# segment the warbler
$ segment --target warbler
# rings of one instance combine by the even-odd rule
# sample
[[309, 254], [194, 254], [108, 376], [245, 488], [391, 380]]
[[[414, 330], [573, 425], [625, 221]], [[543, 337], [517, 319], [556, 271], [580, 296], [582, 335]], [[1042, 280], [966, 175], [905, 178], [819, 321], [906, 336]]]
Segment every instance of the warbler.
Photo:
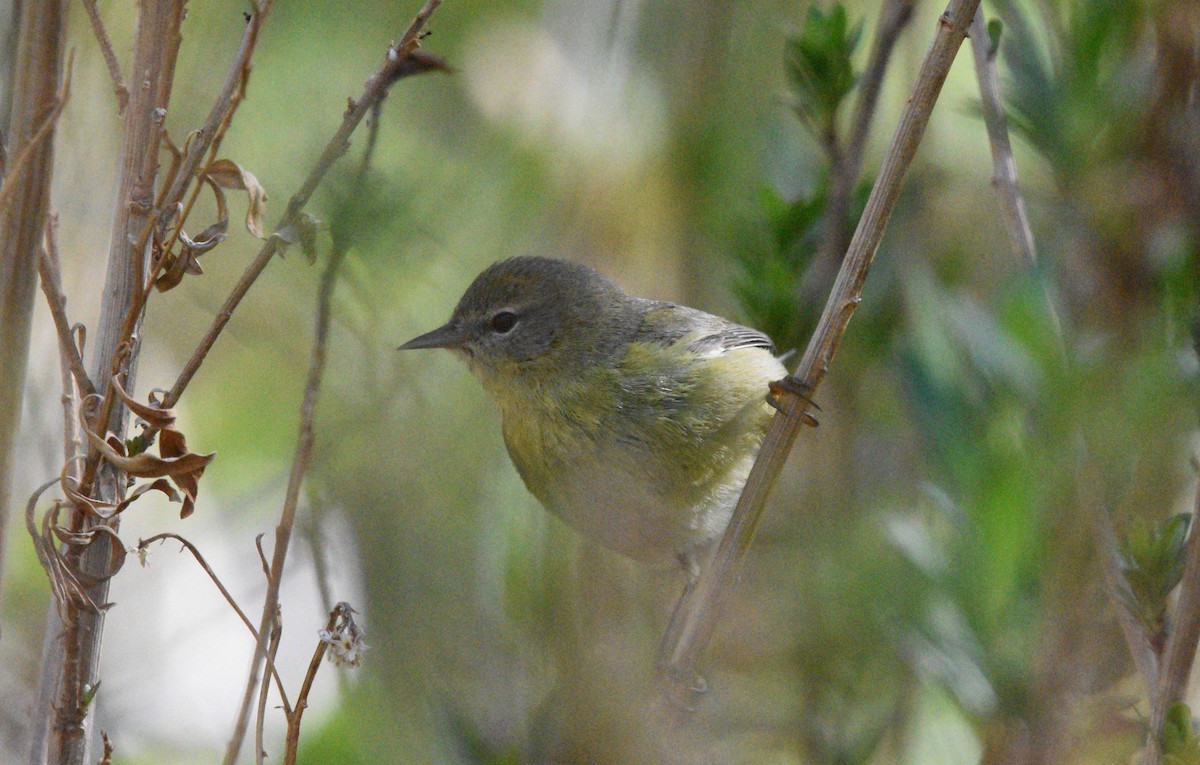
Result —
[[787, 374], [767, 335], [723, 318], [677, 304], [632, 296], [589, 266], [563, 260], [529, 256], [500, 261], [483, 271], [466, 290], [446, 324], [401, 345], [400, 350], [446, 348], [462, 356], [500, 410], [505, 447], [527, 488], [541, 504], [591, 540], [634, 559], [655, 564], [681, 563], [693, 576], [705, 548], [724, 531], [773, 414], [766, 395], [769, 383]]

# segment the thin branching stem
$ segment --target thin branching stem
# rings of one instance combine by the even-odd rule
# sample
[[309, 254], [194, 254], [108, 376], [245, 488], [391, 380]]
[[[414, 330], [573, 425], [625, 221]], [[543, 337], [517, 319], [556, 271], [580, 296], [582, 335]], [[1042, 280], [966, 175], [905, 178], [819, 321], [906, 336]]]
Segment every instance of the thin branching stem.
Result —
[[[62, 289], [56, 238], [57, 217], [52, 215], [47, 222], [45, 246], [39, 253], [38, 265], [41, 284], [58, 338], [60, 353], [75, 382], [84, 396], [89, 396], [95, 393], [94, 385], [88, 376], [78, 347], [75, 341], [74, 334], [65, 312], [66, 299]], [[77, 418], [73, 414], [66, 419], [68, 424], [77, 423]]]
[[[1006, 231], [1015, 257], [1027, 270], [1036, 271], [1038, 261], [1035, 242], [1025, 203], [1018, 180], [1017, 170], [995, 64], [996, 51], [992, 47], [983, 11], [981, 7], [973, 18], [970, 28], [970, 37], [976, 75], [981, 97], [982, 111], [991, 149], [993, 164], [992, 182], [1000, 199]], [[1046, 284], [1042, 283], [1043, 303], [1056, 335], [1060, 349], [1065, 349], [1064, 330], [1053, 298]]]
[[[264, 737], [266, 708], [269, 695], [269, 684], [263, 683], [259, 689], [256, 717], [255, 732], [255, 759], [256, 765], [264, 765], [267, 756]], [[266, 656], [267, 660], [274, 664], [280, 642], [282, 630], [277, 603], [277, 610], [272, 620]]]
[[91, 27], [99, 45], [106, 65], [113, 83], [113, 88], [118, 104], [118, 113], [123, 113], [129, 99], [129, 89], [122, 76], [118, 60], [113, 48], [112, 43], [98, 11], [96, 0], [82, 0]]
[[[287, 732], [283, 765], [295, 765], [298, 754], [299, 738], [302, 716], [308, 705], [308, 697], [322, 660], [330, 645], [324, 640], [319, 640], [314, 652], [297, 698], [295, 709], [287, 717]], [[335, 629], [339, 621], [349, 616], [350, 606], [346, 603], [340, 602], [331, 609], [325, 631], [331, 634]]]
[[815, 392], [826, 374], [853, 313], [861, 300], [861, 291], [890, 216], [941, 89], [980, 0], [952, 0], [938, 22], [937, 32], [920, 70], [879, 175], [814, 334], [789, 384], [778, 388], [778, 409], [716, 554], [703, 569], [695, 587], [690, 589], [667, 630], [672, 636], [659, 659], [663, 670], [665, 701], [677, 710], [687, 710], [699, 686], [696, 668], [709, 643], [721, 605], [736, 582], [758, 526], [766, 500], [806, 419], [811, 402], [797, 391]]
[[398, 45], [390, 49], [381, 68], [368, 79], [363, 94], [347, 108], [341, 125], [327, 144], [300, 188], [292, 197], [283, 216], [233, 289], [202, 339], [184, 366], [163, 404], [169, 408], [177, 402], [206, 357], [247, 292], [273, 258], [295, 234], [304, 208], [315, 190], [335, 163], [348, 150], [350, 137], [362, 120], [371, 110], [374, 103], [384, 98], [390, 85], [404, 77], [445, 68], [442, 62], [415, 49], [420, 31], [430, 14], [440, 4], [440, 0], [428, 0]]
[[[428, 0], [397, 45], [390, 49], [383, 66], [368, 82], [363, 96], [348, 109], [341, 126], [329, 143], [301, 188], [290, 200], [287, 211], [255, 261], [246, 272], [166, 399], [168, 407], [176, 401], [245, 292], [261, 272], [282, 240], [280, 233], [296, 226], [302, 209], [319, 183], [348, 147], [349, 136], [367, 114], [373, 114], [359, 177], [364, 179], [376, 144], [380, 106], [390, 84], [403, 77], [445, 67], [440, 60], [424, 55], [417, 57], [420, 31], [441, 0]], [[288, 552], [301, 490], [312, 456], [314, 417], [325, 366], [333, 289], [346, 252], [345, 247], [337, 246], [332, 251], [320, 283], [314, 343], [301, 413], [301, 421], [294, 458], [279, 522], [277, 526], [263, 610], [258, 633], [262, 634], [277, 626], [279, 589]], [[261, 649], [256, 649], [237, 723], [227, 748], [225, 762], [229, 765], [235, 762], [247, 727], [250, 705], [262, 655]], [[264, 703], [260, 692], [259, 707]]]
[[[257, 644], [262, 644], [259, 634], [245, 613], [193, 543], [175, 533], [165, 532], [139, 540], [136, 550], [140, 553], [144, 552], [151, 544], [171, 539], [182, 545], [193, 557], [217, 588], [221, 595], [235, 612], [249, 631]], [[268, 668], [275, 680], [281, 699], [281, 704], [285, 712], [290, 712], [291, 708], [280, 676], [273, 660], [268, 662]]]
[[[884, 80], [896, 42], [912, 17], [916, 0], [889, 0], [881, 7], [879, 23], [870, 57], [859, 82], [855, 107], [850, 125], [849, 136], [840, 150], [830, 153], [830, 180], [822, 233], [821, 248], [816, 262], [834, 268], [848, 244], [850, 200], [862, 169], [866, 144]], [[814, 274], [809, 283], [820, 278], [820, 274]]]

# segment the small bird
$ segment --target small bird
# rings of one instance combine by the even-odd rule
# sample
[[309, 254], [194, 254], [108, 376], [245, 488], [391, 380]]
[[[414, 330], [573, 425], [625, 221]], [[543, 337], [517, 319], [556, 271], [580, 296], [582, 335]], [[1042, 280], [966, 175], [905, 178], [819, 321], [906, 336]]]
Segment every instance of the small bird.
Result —
[[771, 382], [787, 375], [767, 335], [717, 316], [672, 303], [635, 297], [587, 265], [530, 255], [501, 261], [484, 270], [469, 286], [447, 323], [400, 346], [400, 350], [446, 348], [460, 354], [499, 408], [507, 451], [529, 491], [548, 509], [591, 540], [634, 559], [658, 565], [679, 563], [694, 578], [702, 552], [725, 529], [773, 414], [765, 394]]

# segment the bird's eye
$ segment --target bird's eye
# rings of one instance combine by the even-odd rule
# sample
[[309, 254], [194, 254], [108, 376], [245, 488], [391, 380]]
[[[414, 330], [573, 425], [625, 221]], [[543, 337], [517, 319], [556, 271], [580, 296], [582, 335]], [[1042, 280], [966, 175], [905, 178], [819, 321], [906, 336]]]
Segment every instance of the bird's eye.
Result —
[[517, 315], [511, 311], [500, 311], [492, 317], [490, 325], [492, 330], [500, 334], [506, 334], [512, 330], [517, 323], [518, 319]]

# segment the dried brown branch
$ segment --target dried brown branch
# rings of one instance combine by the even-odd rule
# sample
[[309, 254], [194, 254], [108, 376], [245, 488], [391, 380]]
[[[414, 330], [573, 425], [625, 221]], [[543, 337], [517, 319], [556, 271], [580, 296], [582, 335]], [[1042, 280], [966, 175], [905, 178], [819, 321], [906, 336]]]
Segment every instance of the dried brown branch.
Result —
[[115, 749], [110, 740], [106, 731], [101, 731], [102, 747], [102, 756], [97, 765], [112, 765], [112, 757], [115, 752]]
[[[48, 209], [53, 166], [53, 133], [62, 108], [63, 54], [65, 47], [67, 0], [44, 0], [25, 4], [17, 22], [14, 50], [4, 55], [11, 60], [11, 81], [5, 90], [11, 97], [11, 108], [0, 106], [0, 114], [7, 115], [7, 124], [1, 126], [0, 142], [6, 142], [0, 195], [6, 198], [0, 205], [0, 371], [0, 478], [0, 573], [4, 568], [11, 488], [11, 469], [21, 412], [37, 275], [37, 259]], [[33, 725], [37, 726], [45, 717], [34, 714]]]
[[[264, 765], [267, 754], [264, 745], [265, 716], [269, 691], [269, 685], [264, 683], [260, 686], [257, 708], [255, 731], [255, 759], [256, 765]], [[280, 640], [282, 628], [277, 607], [271, 623], [269, 642], [266, 652], [266, 659], [274, 664]]]
[[[266, 0], [251, 14], [238, 49], [222, 87], [204, 124], [189, 136], [183, 156], [173, 165], [156, 199], [145, 198], [141, 203], [148, 214], [144, 215], [137, 233], [130, 232], [129, 237], [136, 237], [131, 253], [132, 281], [138, 285], [132, 294], [114, 348], [131, 347], [155, 281], [153, 273], [146, 279], [145, 269], [148, 249], [153, 230], [162, 216], [177, 204], [195, 177], [200, 162], [207, 152], [214, 154], [234, 112], [239, 104], [250, 69], [250, 62], [261, 28], [273, 5], [272, 0]], [[112, 388], [107, 387], [96, 422], [108, 422], [116, 402]], [[196, 182], [185, 210], [176, 221], [175, 236], [181, 231], [202, 184]], [[119, 374], [120, 360], [114, 357], [111, 374]], [[166, 134], [160, 128], [158, 138]], [[157, 142], [154, 152], [157, 157]]]
[[716, 554], [703, 569], [695, 587], [686, 592], [667, 633], [673, 637], [665, 644], [660, 660], [664, 683], [664, 699], [668, 709], [687, 710], [699, 686], [696, 667], [711, 638], [721, 605], [736, 582], [752, 542], [768, 496], [807, 417], [811, 402], [798, 391], [814, 392], [826, 374], [854, 311], [861, 300], [861, 290], [906, 176], [944, 82], [980, 0], [952, 0], [938, 22], [935, 37], [923, 63], [879, 175], [814, 334], [797, 369], [784, 386], [776, 386], [779, 407]]
[[[195, 182], [202, 158], [207, 154], [204, 167], [212, 164], [234, 114], [244, 97], [245, 89], [250, 73], [250, 63], [260, 31], [273, 6], [273, 0], [265, 0], [250, 16], [241, 42], [222, 87], [204, 124], [189, 137], [181, 162], [160, 196], [157, 206], [161, 211], [177, 204], [191, 183], [191, 190], [171, 237], [164, 246], [164, 251], [170, 250], [180, 234], [203, 187], [203, 183]], [[148, 294], [154, 279], [146, 279], [146, 290]], [[141, 236], [148, 237], [151, 231], [148, 227]]]
[[[972, 21], [969, 31], [976, 75], [981, 96], [983, 116], [989, 139], [994, 168], [992, 181], [1001, 202], [1006, 231], [1015, 256], [1022, 265], [1033, 272], [1038, 262], [1034, 238], [1018, 180], [1017, 171], [995, 65], [996, 51], [992, 49], [983, 10], [979, 9]], [[1060, 348], [1064, 347], [1064, 332], [1058, 311], [1047, 287], [1043, 283], [1042, 290], [1045, 309], [1053, 325]]]
[[[122, 332], [123, 321], [138, 292], [137, 263], [146, 253], [131, 244], [150, 215], [162, 132], [161, 123], [169, 105], [184, 13], [184, 0], [140, 0], [132, 69], [146, 86], [134, 88], [124, 114], [116, 207], [109, 243], [108, 263], [100, 317], [95, 335], [95, 369], [89, 377], [106, 382], [106, 396], [89, 430], [124, 437], [126, 415], [109, 382], [115, 376], [128, 390], [134, 387], [139, 347], [135, 334]], [[46, 658], [60, 666], [47, 761], [75, 765], [93, 761], [91, 728], [97, 701], [91, 698], [96, 687], [109, 580], [116, 569], [115, 552], [125, 550], [110, 534], [115, 534], [116, 519], [106, 520], [79, 504], [71, 508], [65, 551], [65, 567], [87, 584], [86, 603], [67, 602], [58, 655]], [[116, 505], [124, 495], [125, 479], [116, 468], [105, 464], [98, 449], [91, 452], [79, 483], [79, 495], [104, 505]]]
[[[42, 287], [58, 337], [60, 353], [83, 396], [95, 395], [95, 387], [86, 372], [79, 348], [76, 343], [73, 329], [66, 316], [65, 309], [66, 299], [62, 289], [60, 274], [60, 261], [56, 243], [57, 216], [51, 215], [46, 228], [45, 247], [40, 250], [38, 267]], [[68, 425], [78, 420], [72, 416], [67, 418]]]
[[[290, 200], [286, 213], [254, 262], [244, 275], [167, 397], [168, 402], [176, 401], [242, 297], [284, 240], [282, 234], [300, 225], [300, 213], [316, 187], [348, 147], [349, 136], [367, 114], [374, 114], [359, 177], [365, 177], [375, 145], [380, 106], [390, 84], [405, 76], [445, 68], [440, 60], [417, 52], [420, 31], [441, 0], [427, 0], [399, 43], [388, 51], [383, 67], [368, 80], [363, 96], [348, 109], [339, 130], [330, 141], [299, 191]], [[301, 491], [311, 458], [314, 416], [326, 361], [327, 341], [333, 290], [345, 253], [345, 248], [335, 247], [322, 275], [319, 292], [314, 343], [304, 398], [301, 407], [301, 421], [295, 454], [275, 539], [259, 634], [277, 628], [278, 597]], [[225, 763], [235, 763], [248, 722], [250, 702], [262, 657], [261, 650], [256, 650], [237, 723], [227, 748]], [[256, 741], [257, 757], [262, 755], [262, 741]], [[259, 693], [260, 716], [265, 697]], [[256, 735], [261, 735], [261, 718]]]
[[351, 102], [338, 129], [328, 143], [299, 190], [290, 199], [284, 214], [254, 260], [234, 287], [206, 333], [183, 368], [165, 400], [166, 406], [173, 406], [177, 402], [247, 292], [276, 254], [298, 237], [298, 232], [303, 225], [302, 212], [312, 194], [336, 162], [348, 150], [350, 136], [376, 103], [385, 97], [389, 86], [403, 77], [447, 68], [441, 60], [416, 50], [421, 29], [441, 0], [427, 0], [398, 45], [389, 48], [382, 67], [367, 80], [363, 93], [357, 101]]
[[1153, 765], [1161, 760], [1161, 738], [1167, 713], [1172, 706], [1182, 701], [1200, 641], [1200, 533], [1197, 533], [1196, 519], [1200, 517], [1200, 488], [1198, 486], [1189, 533], [1184, 552], [1185, 566], [1164, 651], [1161, 669], [1151, 696], [1151, 710], [1146, 753], [1146, 765]]
[[[261, 645], [259, 634], [245, 613], [196, 547], [185, 538], [175, 533], [164, 532], [144, 539], [140, 539], [136, 548], [139, 553], [145, 552], [151, 544], [171, 539], [181, 544], [193, 557], [217, 588], [221, 595], [235, 612], [249, 631], [256, 643]], [[280, 676], [272, 659], [268, 664], [268, 668], [275, 680], [285, 711], [290, 710], [288, 699]]]
[[106, 65], [113, 83], [113, 87], [117, 100], [119, 114], [123, 113], [129, 101], [129, 89], [121, 74], [119, 64], [109, 36], [97, 9], [96, 0], [83, 0], [83, 4], [89, 20], [91, 27], [99, 45]]
[[[295, 709], [288, 716], [288, 721], [284, 760], [284, 765], [295, 765], [298, 753], [299, 737], [302, 716], [308, 705], [308, 697], [322, 660], [330, 645], [324, 640], [320, 640], [314, 652], [297, 698]], [[350, 617], [350, 605], [340, 601], [330, 612], [325, 632], [330, 633], [334, 631], [340, 621]]]

